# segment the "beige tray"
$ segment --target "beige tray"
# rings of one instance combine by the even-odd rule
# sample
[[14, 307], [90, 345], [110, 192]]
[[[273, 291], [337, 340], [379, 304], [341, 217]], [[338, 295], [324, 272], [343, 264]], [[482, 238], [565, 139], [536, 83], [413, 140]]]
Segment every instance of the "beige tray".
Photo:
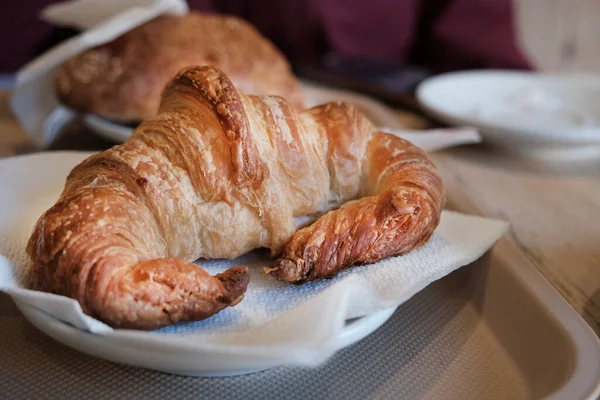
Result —
[[[595, 399], [600, 393], [600, 341], [583, 320], [552, 287], [509, 239], [503, 239], [493, 250], [472, 264], [431, 285], [400, 307], [381, 328], [365, 339], [339, 352], [325, 365], [317, 369], [277, 368], [249, 375], [224, 378], [186, 378], [112, 364], [79, 354], [48, 340], [43, 342], [14, 325], [2, 326], [4, 347], [0, 361], [0, 398], [59, 398], [63, 400], [86, 398], [270, 399], [358, 399], [373, 398], [408, 399]], [[461, 198], [459, 210], [476, 213], [466, 198]]]
[[277, 368], [249, 375], [224, 378], [187, 378], [113, 364], [79, 354], [50, 340], [41, 340], [31, 334], [23, 335], [23, 328], [7, 329], [3, 338], [12, 345], [5, 347], [0, 360], [2, 399], [37, 398], [40, 393], [52, 394], [46, 398], [75, 399], [85, 398], [272, 399], [538, 399], [595, 399], [599, 393], [600, 373], [600, 345], [596, 335], [535, 269], [509, 240], [502, 240], [494, 250], [477, 261], [433, 284], [401, 306], [387, 323], [366, 339], [341, 351], [325, 365], [317, 369]]

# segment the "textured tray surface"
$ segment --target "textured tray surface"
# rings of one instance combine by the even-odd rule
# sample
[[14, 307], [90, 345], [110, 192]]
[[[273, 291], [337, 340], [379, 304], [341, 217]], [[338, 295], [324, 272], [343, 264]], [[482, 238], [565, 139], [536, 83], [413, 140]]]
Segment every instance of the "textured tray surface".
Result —
[[[496, 307], [481, 288], [490, 277], [503, 282], [508, 278], [495, 275], [497, 268], [490, 263], [490, 257], [485, 257], [474, 265], [463, 268], [429, 287], [402, 306], [383, 327], [359, 343], [341, 351], [323, 367], [316, 369], [278, 368], [244, 376], [225, 378], [195, 378], [176, 376], [117, 365], [81, 354], [53, 341], [27, 323], [6, 295], [0, 296], [0, 348], [0, 391], [6, 399], [47, 398], [75, 399], [88, 398], [112, 399], [117, 398], [190, 398], [284, 398], [289, 399], [322, 398], [334, 399], [367, 398], [520, 399], [544, 397], [556, 390], [569, 376], [568, 361], [538, 373], [538, 382], [532, 382], [529, 369], [516, 364], [520, 357], [511, 353], [515, 347], [497, 335], [489, 308]], [[560, 341], [561, 332], [546, 332], [551, 336]], [[531, 365], [539, 370], [541, 365]]]

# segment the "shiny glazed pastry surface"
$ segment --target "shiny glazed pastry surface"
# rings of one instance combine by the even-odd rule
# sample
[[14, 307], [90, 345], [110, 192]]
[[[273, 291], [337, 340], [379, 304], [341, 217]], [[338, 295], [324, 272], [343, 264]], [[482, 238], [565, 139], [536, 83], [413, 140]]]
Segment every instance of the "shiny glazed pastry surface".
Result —
[[[76, 298], [85, 312], [116, 327], [151, 329], [179, 321], [204, 319], [241, 300], [250, 280], [246, 267], [234, 267], [214, 277], [190, 262], [200, 258], [233, 258], [257, 248], [267, 248], [278, 258], [267, 272], [278, 279], [295, 283], [331, 277], [344, 268], [404, 253], [425, 242], [438, 224], [443, 202], [443, 187], [435, 168], [422, 150], [394, 136], [374, 131], [368, 120], [353, 106], [335, 102], [300, 112], [280, 98], [248, 96], [236, 89], [224, 73], [212, 67], [195, 67], [182, 70], [164, 89], [159, 115], [141, 124], [127, 142], [86, 159], [71, 172], [59, 201], [38, 220], [27, 249], [34, 263], [30, 279], [33, 288]], [[295, 216], [323, 213], [314, 224], [296, 232]]]

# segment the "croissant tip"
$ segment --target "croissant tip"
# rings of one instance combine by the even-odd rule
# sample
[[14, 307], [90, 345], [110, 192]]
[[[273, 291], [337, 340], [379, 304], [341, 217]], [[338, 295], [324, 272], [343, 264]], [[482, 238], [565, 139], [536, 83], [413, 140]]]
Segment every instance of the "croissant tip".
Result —
[[214, 276], [222, 282], [226, 293], [224, 300], [230, 305], [234, 305], [240, 302], [243, 298], [250, 280], [249, 268], [245, 266], [236, 266]]
[[276, 260], [272, 267], [266, 267], [262, 270], [267, 274], [272, 276], [277, 280], [286, 282], [291, 283], [295, 283], [299, 281], [298, 274], [298, 265], [294, 261], [286, 259], [281, 258], [281, 259]]

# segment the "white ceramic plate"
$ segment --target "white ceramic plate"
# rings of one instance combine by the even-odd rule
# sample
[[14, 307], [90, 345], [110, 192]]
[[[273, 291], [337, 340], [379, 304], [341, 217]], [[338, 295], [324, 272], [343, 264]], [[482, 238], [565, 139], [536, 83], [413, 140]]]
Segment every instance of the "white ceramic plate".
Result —
[[441, 75], [424, 81], [417, 90], [417, 97], [422, 107], [432, 115], [449, 124], [474, 126], [479, 129], [484, 141], [514, 152], [535, 156], [554, 157], [593, 155], [600, 154], [600, 78], [589, 75], [548, 75], [530, 72], [504, 71], [470, 71]]
[[[16, 305], [26, 318], [36, 327], [54, 339], [74, 349], [93, 356], [115, 362], [179, 375], [216, 377], [237, 375], [255, 372], [278, 366], [270, 361], [268, 357], [261, 359], [257, 358], [251, 361], [246, 360], [242, 363], [234, 357], [228, 357], [224, 353], [217, 361], [214, 354], [204, 354], [200, 350], [193, 351], [187, 346], [178, 347], [174, 339], [173, 346], [168, 349], [153, 347], [140, 343], [135, 346], [121, 344], [110, 337], [94, 334], [78, 329], [55, 318], [19, 300], [15, 300]], [[345, 326], [340, 336], [340, 349], [349, 346], [364, 338], [373, 332], [388, 320], [397, 308], [388, 308], [367, 316], [347, 321]]]
[[[398, 118], [393, 110], [382, 103], [370, 97], [347, 91], [327, 88], [306, 83], [303, 83], [305, 94], [307, 108], [321, 104], [334, 101], [343, 101], [354, 104], [377, 126], [395, 128], [401, 128]], [[93, 114], [86, 114], [83, 118], [85, 124], [92, 130], [106, 139], [116, 143], [121, 143], [127, 140], [133, 132], [133, 128], [110, 121]]]

